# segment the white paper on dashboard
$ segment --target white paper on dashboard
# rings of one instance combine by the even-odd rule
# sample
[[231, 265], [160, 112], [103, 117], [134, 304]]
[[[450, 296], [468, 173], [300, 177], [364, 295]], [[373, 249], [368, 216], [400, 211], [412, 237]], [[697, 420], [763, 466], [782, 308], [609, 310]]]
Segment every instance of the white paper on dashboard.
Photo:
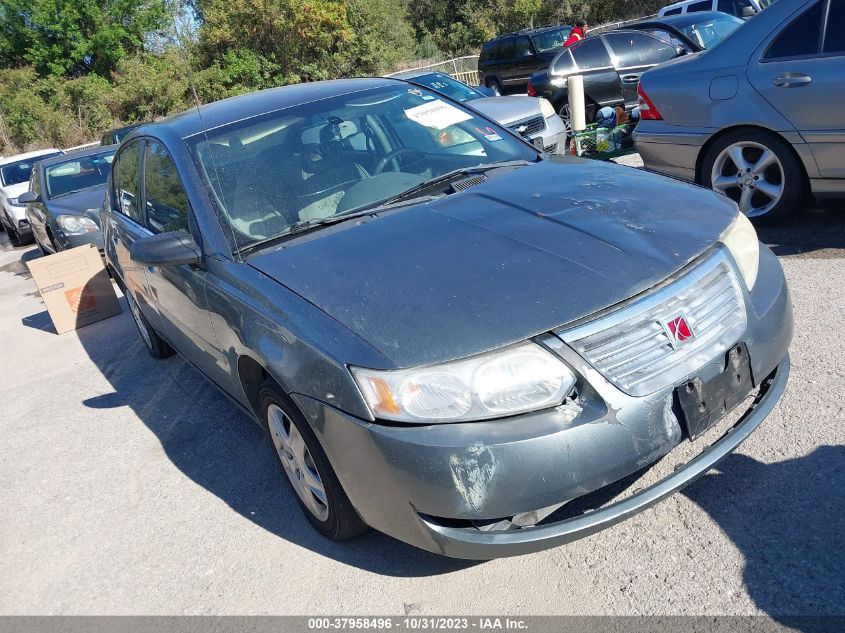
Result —
[[441, 130], [457, 123], [471, 119], [471, 115], [441, 100], [437, 99], [436, 100], [405, 110], [405, 115], [411, 120], [424, 126]]

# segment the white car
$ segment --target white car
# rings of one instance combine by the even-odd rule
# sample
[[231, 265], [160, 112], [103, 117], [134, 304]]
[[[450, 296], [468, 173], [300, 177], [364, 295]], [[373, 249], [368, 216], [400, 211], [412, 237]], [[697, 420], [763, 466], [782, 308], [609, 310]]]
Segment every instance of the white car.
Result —
[[18, 204], [18, 196], [29, 190], [29, 182], [33, 166], [37, 161], [60, 154], [65, 153], [60, 149], [50, 148], [10, 156], [0, 159], [0, 220], [13, 245], [17, 245], [31, 239], [32, 235], [31, 228], [25, 214], [26, 205]]
[[659, 10], [658, 17], [705, 11], [717, 11], [729, 14], [747, 20], [763, 10], [771, 4], [773, 0], [684, 0], [666, 6]]

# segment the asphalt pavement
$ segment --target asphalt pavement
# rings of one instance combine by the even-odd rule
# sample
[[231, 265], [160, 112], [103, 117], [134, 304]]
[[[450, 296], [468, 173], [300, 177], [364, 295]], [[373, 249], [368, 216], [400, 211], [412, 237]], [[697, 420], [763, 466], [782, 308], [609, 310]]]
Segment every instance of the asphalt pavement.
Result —
[[148, 357], [125, 306], [122, 315], [57, 336], [24, 263], [38, 256], [35, 247], [12, 248], [0, 233], [0, 525], [0, 614], [738, 614], [842, 614], [845, 603], [845, 311], [845, 202], [809, 207], [808, 211], [786, 224], [759, 233], [781, 258], [794, 299], [796, 331], [791, 351], [793, 370], [787, 392], [769, 419], [720, 467], [675, 496], [615, 527], [572, 544], [520, 558], [477, 563], [452, 560], [424, 552], [372, 531], [351, 543], [335, 544], [317, 535], [300, 514], [263, 433], [177, 356], [160, 362]]

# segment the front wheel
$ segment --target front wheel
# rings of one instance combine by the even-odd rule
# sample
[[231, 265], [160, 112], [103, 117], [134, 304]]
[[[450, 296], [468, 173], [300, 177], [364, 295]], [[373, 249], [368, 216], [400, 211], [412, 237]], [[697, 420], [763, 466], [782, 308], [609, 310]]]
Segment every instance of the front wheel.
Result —
[[503, 93], [502, 88], [498, 80], [494, 78], [488, 78], [485, 82], [486, 87], [494, 92], [494, 96], [501, 96]]
[[701, 183], [732, 199], [743, 213], [757, 224], [773, 224], [784, 220], [797, 211], [806, 185], [804, 174], [799, 162], [786, 142], [775, 136], [761, 130], [739, 130], [724, 136], [710, 147], [702, 162]]
[[329, 461], [307, 421], [280, 391], [273, 380], [268, 379], [262, 387], [260, 398], [263, 422], [291, 488], [305, 517], [318, 532], [330, 539], [340, 541], [352, 539], [367, 530], [367, 526], [358, 515], [344, 491]]

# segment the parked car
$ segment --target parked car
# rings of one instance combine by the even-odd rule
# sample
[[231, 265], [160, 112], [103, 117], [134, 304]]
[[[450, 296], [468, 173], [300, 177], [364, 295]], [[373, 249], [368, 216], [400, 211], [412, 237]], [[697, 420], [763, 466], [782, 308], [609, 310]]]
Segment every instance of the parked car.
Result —
[[689, 53], [698, 52], [712, 48], [745, 22], [733, 16], [718, 12], [696, 12], [646, 20], [624, 26], [626, 29], [644, 31], [656, 37], [673, 46], [685, 48]]
[[9, 156], [0, 161], [0, 222], [7, 233], [12, 244], [17, 245], [27, 242], [31, 239], [31, 229], [25, 215], [25, 206], [19, 202], [18, 196], [28, 191], [28, 185], [33, 165], [39, 160], [64, 153], [58, 149], [52, 148], [40, 150]]
[[90, 243], [103, 250], [102, 234], [99, 226], [99, 213], [103, 202], [105, 187], [116, 146], [89, 148], [88, 149], [39, 161], [33, 168], [28, 191], [19, 197], [19, 203], [26, 205], [26, 216], [36, 243], [43, 254], [49, 254]]
[[776, 2], [712, 50], [662, 66], [646, 74], [641, 85], [642, 119], [635, 133], [636, 145], [647, 168], [712, 187], [734, 200], [745, 214], [760, 222], [776, 222], [796, 213], [805, 192], [825, 196], [845, 194], [845, 122], [836, 105], [845, 102], [845, 29], [845, 3], [825, 0], [806, 0], [793, 2]]
[[671, 4], [660, 9], [658, 13], [659, 17], [699, 12], [718, 11], [747, 20], [763, 10], [773, 2], [773, 0], [686, 0]]
[[[347, 540], [370, 526], [424, 549], [451, 556], [485, 558], [520, 554], [560, 544], [605, 528], [659, 501], [699, 476], [739, 445], [772, 410], [786, 386], [792, 319], [789, 295], [778, 259], [759, 242], [751, 225], [724, 196], [646, 172], [594, 161], [543, 154], [468, 107], [389, 78], [299, 84], [219, 101], [134, 131], [119, 147], [111, 172], [102, 217], [108, 267], [122, 286], [145, 347], [156, 358], [178, 351], [264, 427], [308, 522], [326, 537]], [[696, 438], [742, 401], [749, 409], [731, 431], [657, 483], [615, 504], [568, 519], [554, 514], [568, 502], [645, 468], [690, 438]]]
[[567, 129], [555, 110], [546, 99], [516, 95], [492, 97], [449, 76], [438, 72], [416, 70], [393, 74], [393, 78], [400, 79], [419, 86], [427, 88], [456, 101], [467, 104], [477, 111], [501, 124], [514, 133], [523, 137], [531, 143], [549, 153], [564, 152], [566, 147]]
[[138, 122], [126, 126], [110, 130], [103, 134], [100, 144], [106, 146], [118, 144], [133, 130], [145, 124], [147, 122]]
[[531, 76], [528, 88], [528, 94], [548, 99], [569, 128], [570, 122], [568, 95], [568, 77], [575, 74], [584, 76], [585, 109], [588, 122], [592, 121], [598, 109], [604, 106], [623, 106], [627, 109], [633, 109], [637, 104], [636, 88], [642, 73], [651, 68], [686, 53], [683, 47], [675, 47], [658, 38], [647, 33], [634, 30], [617, 30], [599, 35], [592, 36], [571, 45], [559, 53], [548, 68]]
[[572, 26], [552, 26], [535, 29], [528, 29], [518, 32], [505, 34], [483, 44], [479, 58], [478, 67], [481, 83], [498, 95], [512, 93], [525, 93], [530, 75], [547, 67], [558, 53], [572, 30]]

